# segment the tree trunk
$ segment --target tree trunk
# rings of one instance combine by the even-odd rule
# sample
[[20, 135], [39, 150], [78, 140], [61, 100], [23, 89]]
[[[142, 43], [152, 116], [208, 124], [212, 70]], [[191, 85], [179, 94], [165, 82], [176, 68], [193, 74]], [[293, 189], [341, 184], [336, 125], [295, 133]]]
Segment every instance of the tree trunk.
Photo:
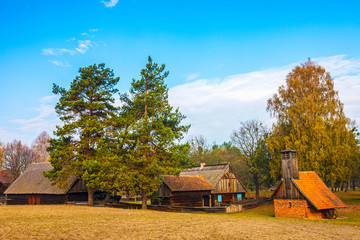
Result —
[[90, 206], [93, 206], [94, 204], [94, 190], [88, 187], [88, 204], [86, 205]]
[[354, 192], [356, 190], [355, 185], [355, 180], [353, 178], [352, 183], [352, 188]]
[[105, 202], [109, 202], [111, 194], [110, 192], [107, 192], [107, 194], [105, 198]]
[[143, 209], [147, 209], [147, 201], [146, 192], [147, 191], [143, 190], [141, 192], [142, 208]]
[[259, 183], [258, 175], [256, 172], [254, 175], [255, 192], [255, 199], [259, 199], [260, 184]]

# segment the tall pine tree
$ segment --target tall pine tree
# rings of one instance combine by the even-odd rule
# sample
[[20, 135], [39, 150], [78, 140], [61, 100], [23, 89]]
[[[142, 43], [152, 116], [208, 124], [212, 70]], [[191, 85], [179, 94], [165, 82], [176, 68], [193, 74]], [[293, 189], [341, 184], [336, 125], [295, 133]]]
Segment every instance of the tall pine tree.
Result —
[[105, 64], [95, 64], [78, 70], [80, 74], [72, 81], [69, 91], [55, 84], [53, 85], [53, 94], [59, 94], [60, 98], [55, 108], [58, 115], [64, 125], [58, 126], [54, 134], [57, 138], [51, 139], [49, 148], [51, 159], [51, 163], [54, 168], [43, 175], [54, 180], [59, 186], [66, 187], [66, 180], [70, 175], [74, 175], [84, 180], [88, 189], [88, 205], [93, 205], [93, 195], [96, 188], [101, 185], [101, 174], [105, 165], [103, 162], [104, 158], [98, 156], [103, 152], [99, 150], [99, 146], [104, 144], [102, 139], [110, 132], [111, 126], [111, 117], [115, 114], [117, 109], [114, 105], [114, 100], [113, 96], [118, 90], [114, 88], [120, 78], [115, 78], [112, 70], [105, 68]]
[[186, 117], [177, 109], [173, 110], [173, 108], [168, 102], [168, 89], [164, 81], [168, 74], [163, 63], [161, 66], [152, 62], [150, 55], [145, 68], [141, 70], [140, 79], [138, 80], [133, 79], [129, 95], [125, 94], [121, 96], [124, 105], [122, 106], [121, 113], [122, 119], [127, 119], [128, 126], [125, 128], [126, 134], [123, 135], [126, 139], [127, 152], [123, 159], [127, 169], [127, 185], [132, 194], [141, 194], [143, 209], [147, 208], [146, 204], [147, 196], [151, 195], [159, 186], [161, 182], [160, 174], [178, 174], [182, 163], [186, 162], [188, 148], [188, 144], [181, 144], [179, 141], [187, 131], [189, 126], [181, 125], [181, 121]]

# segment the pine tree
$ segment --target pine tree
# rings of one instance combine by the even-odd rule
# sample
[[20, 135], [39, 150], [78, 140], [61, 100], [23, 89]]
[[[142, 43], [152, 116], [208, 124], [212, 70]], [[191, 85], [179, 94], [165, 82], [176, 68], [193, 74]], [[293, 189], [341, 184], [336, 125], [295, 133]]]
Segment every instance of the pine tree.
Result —
[[120, 78], [115, 78], [112, 70], [105, 68], [105, 64], [96, 64], [83, 68], [78, 69], [80, 74], [73, 80], [68, 90], [55, 84], [53, 86], [53, 93], [61, 96], [55, 108], [58, 115], [64, 125], [58, 126], [54, 134], [57, 138], [51, 139], [49, 148], [51, 159], [50, 161], [54, 168], [43, 175], [54, 180], [61, 187], [65, 187], [67, 178], [72, 175], [85, 180], [88, 191], [88, 205], [93, 205], [93, 195], [95, 190], [102, 183], [101, 175], [103, 168], [106, 164], [102, 162], [103, 158], [98, 156], [101, 154], [100, 147], [111, 128], [111, 118], [115, 113], [117, 109], [114, 105], [114, 100], [113, 96], [118, 90], [114, 88]]
[[268, 105], [267, 109], [277, 120], [273, 127], [273, 131], [268, 139], [269, 148], [272, 156], [271, 169], [271, 173], [274, 179], [279, 179], [281, 176], [280, 150], [291, 149], [298, 150], [299, 170], [315, 170], [324, 181], [333, 185], [338, 181], [349, 181], [356, 168], [358, 160], [358, 149], [356, 145], [355, 136], [351, 128], [351, 121], [345, 115], [343, 111], [343, 105], [339, 99], [337, 91], [334, 90], [334, 83], [329, 73], [322, 67], [309, 60], [300, 66], [295, 67], [286, 77], [286, 86], [279, 87], [278, 93], [268, 100]]
[[172, 106], [168, 103], [168, 89], [164, 81], [168, 74], [163, 63], [161, 66], [152, 62], [150, 55], [145, 68], [141, 70], [140, 79], [138, 80], [133, 79], [129, 95], [124, 94], [120, 97], [124, 103], [121, 110], [122, 119], [127, 119], [128, 127], [125, 128], [126, 134], [122, 135], [126, 138], [127, 153], [124, 158], [124, 162], [127, 167], [127, 185], [132, 194], [141, 194], [142, 200], [142, 209], [147, 208], [146, 204], [147, 196], [151, 195], [159, 186], [161, 182], [160, 174], [178, 174], [182, 163], [186, 162], [187, 153], [189, 146], [186, 144], [180, 144], [179, 140], [183, 138], [183, 134], [188, 130], [189, 126], [181, 125], [181, 121], [186, 117], [177, 110], [173, 110]]

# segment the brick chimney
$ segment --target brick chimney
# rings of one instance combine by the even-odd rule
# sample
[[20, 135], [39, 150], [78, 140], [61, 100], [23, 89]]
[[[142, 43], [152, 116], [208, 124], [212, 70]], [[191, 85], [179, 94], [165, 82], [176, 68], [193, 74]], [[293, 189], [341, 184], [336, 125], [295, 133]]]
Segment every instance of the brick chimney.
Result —
[[289, 199], [295, 198], [296, 191], [293, 184], [292, 183], [291, 179], [299, 179], [298, 163], [297, 156], [297, 151], [293, 150], [283, 150], [285, 151], [281, 151], [282, 171], [283, 181], [285, 185], [286, 194], [286, 198]]

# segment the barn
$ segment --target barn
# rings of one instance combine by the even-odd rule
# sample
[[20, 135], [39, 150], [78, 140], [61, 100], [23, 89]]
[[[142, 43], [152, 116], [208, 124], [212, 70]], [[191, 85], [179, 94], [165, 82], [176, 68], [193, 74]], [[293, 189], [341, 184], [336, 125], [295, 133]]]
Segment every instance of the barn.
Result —
[[8, 176], [6, 171], [4, 170], [0, 170], [0, 197], [4, 195], [4, 191], [10, 186], [11, 182], [10, 178]]
[[180, 176], [201, 176], [214, 188], [211, 192], [211, 206], [227, 205], [231, 203], [238, 202], [245, 198], [246, 189], [231, 169], [230, 164], [206, 165], [202, 162], [199, 167], [184, 169], [180, 174]]
[[29, 168], [25, 170], [23, 174], [13, 182], [5, 192], [7, 199], [7, 205], [24, 204], [63, 204], [69, 201], [87, 201], [87, 189], [84, 182], [74, 176], [70, 177], [67, 182], [67, 189], [62, 189], [57, 186], [52, 184], [51, 180], [42, 175], [43, 171], [48, 171], [52, 169], [50, 162], [43, 162], [39, 163], [33, 163]]
[[317, 172], [309, 171], [299, 172], [298, 168], [297, 151], [291, 150], [286, 150], [281, 152], [282, 169], [283, 179], [275, 190], [272, 196], [274, 200], [275, 217], [287, 217], [313, 219], [330, 219], [336, 217], [335, 212], [335, 208], [342, 208], [346, 207], [344, 203], [332, 193], [329, 189], [316, 173]]
[[214, 188], [201, 176], [184, 176], [164, 175], [160, 177], [162, 178], [163, 182], [158, 191], [157, 198], [152, 198], [152, 204], [180, 206], [202, 207], [206, 206], [210, 207], [211, 202], [210, 200], [211, 196], [211, 192]]

